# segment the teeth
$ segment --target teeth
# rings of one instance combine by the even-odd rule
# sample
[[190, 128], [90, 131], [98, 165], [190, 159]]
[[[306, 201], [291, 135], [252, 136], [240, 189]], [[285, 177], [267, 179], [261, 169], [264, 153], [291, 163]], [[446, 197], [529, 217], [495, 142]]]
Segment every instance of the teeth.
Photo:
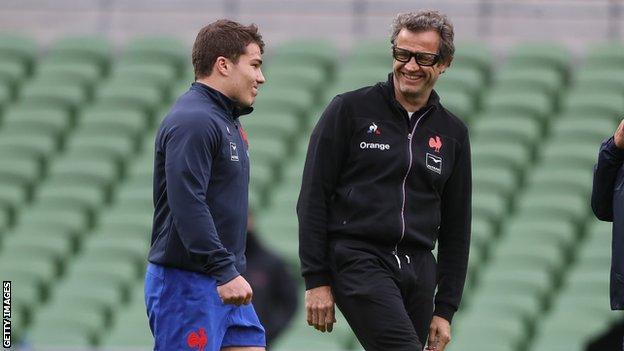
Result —
[[421, 77], [420, 75], [414, 75], [406, 74], [404, 73], [403, 75], [408, 78], [411, 79], [417, 79]]

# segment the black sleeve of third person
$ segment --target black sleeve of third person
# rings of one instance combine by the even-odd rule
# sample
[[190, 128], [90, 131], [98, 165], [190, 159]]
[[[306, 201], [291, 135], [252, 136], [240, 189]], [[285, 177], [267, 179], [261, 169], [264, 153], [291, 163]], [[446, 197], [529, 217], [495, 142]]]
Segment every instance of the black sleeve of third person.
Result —
[[442, 196], [441, 221], [438, 248], [438, 291], [435, 298], [435, 308], [434, 315], [442, 317], [450, 322], [460, 303], [467, 273], [471, 228], [471, 198], [472, 190], [470, 145], [467, 133], [461, 148], [460, 153], [452, 174], [446, 184]]
[[348, 155], [349, 139], [349, 117], [345, 110], [344, 102], [341, 96], [337, 96], [330, 102], [313, 131], [309, 143], [303, 175], [302, 184], [297, 206], [297, 211], [299, 223], [299, 252], [302, 273], [308, 290], [320, 286], [329, 285], [328, 250], [327, 230], [329, 205], [339, 179], [344, 161]]
[[609, 138], [602, 143], [599, 154], [597, 163], [594, 168], [594, 174], [591, 201], [592, 210], [597, 218], [603, 221], [613, 222], [613, 197], [618, 170], [621, 168], [624, 161], [624, 150], [618, 149], [614, 142], [613, 138]]

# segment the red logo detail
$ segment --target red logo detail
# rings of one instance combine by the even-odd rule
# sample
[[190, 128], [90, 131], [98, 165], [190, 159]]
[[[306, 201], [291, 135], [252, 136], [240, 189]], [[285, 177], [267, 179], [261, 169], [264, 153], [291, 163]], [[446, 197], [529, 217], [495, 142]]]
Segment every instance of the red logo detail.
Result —
[[208, 339], [204, 328], [199, 328], [198, 333], [194, 332], [194, 331], [189, 334], [187, 338], [187, 344], [189, 347], [194, 349], [197, 348], [197, 351], [203, 351], [205, 346], [206, 346]]
[[442, 147], [442, 142], [439, 136], [435, 136], [435, 140], [432, 136], [429, 140], [429, 147], [434, 148], [435, 150], [435, 152], [439, 152], [441, 147]]
[[242, 126], [239, 127], [239, 131], [241, 135], [241, 136], [247, 147], [249, 147], [249, 143], [248, 139], [247, 134], [244, 130]]

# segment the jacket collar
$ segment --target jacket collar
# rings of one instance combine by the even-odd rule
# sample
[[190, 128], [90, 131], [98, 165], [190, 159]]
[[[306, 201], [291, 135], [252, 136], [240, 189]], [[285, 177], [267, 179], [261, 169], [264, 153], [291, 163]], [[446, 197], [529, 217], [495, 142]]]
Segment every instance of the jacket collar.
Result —
[[213, 101], [227, 112], [228, 116], [233, 120], [240, 116], [248, 114], [253, 111], [253, 107], [240, 107], [236, 102], [225, 95], [219, 91], [205, 84], [198, 82], [192, 82], [191, 89], [199, 92]]
[[[387, 82], [381, 82], [382, 90], [386, 99], [396, 108], [407, 113], [402, 105], [396, 99], [394, 86], [393, 73], [389, 73]], [[432, 107], [435, 109], [441, 108], [440, 98], [436, 91], [432, 90], [428, 100], [426, 104], [422, 107], [420, 111], [423, 111]]]

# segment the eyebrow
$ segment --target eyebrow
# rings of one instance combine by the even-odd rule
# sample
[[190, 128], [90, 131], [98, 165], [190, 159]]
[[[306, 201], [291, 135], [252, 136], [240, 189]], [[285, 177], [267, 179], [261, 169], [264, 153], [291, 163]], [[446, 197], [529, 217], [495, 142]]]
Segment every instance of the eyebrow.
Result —
[[256, 61], [255, 62], [260, 64], [261, 65], [263, 64], [263, 60], [261, 59], [254, 58], [250, 61], [252, 62]]
[[402, 48], [398, 46], [395, 46], [396, 49], [407, 51], [411, 53], [420, 53], [429, 54], [440, 55], [436, 53], [433, 53], [425, 51], [412, 51], [408, 49]]

